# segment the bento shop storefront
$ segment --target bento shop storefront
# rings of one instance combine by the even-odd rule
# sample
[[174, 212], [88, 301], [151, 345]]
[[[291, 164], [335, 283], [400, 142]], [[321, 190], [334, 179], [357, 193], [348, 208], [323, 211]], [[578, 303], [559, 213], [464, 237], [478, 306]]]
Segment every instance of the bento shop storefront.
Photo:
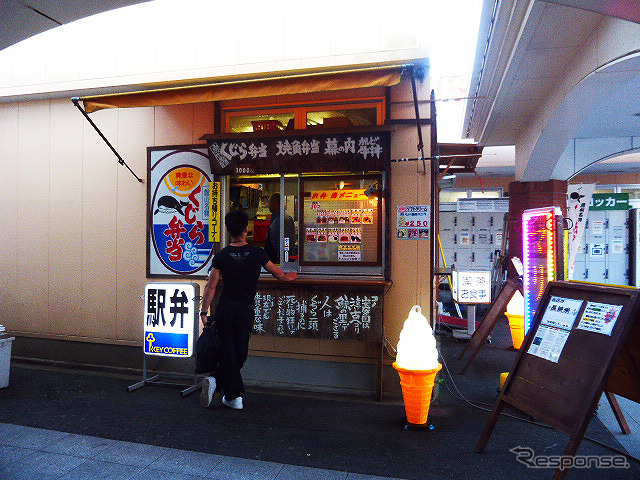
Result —
[[[391, 287], [391, 251], [390, 216], [392, 127], [385, 126], [391, 87], [402, 81], [399, 68], [353, 74], [319, 75], [311, 93], [260, 97], [264, 85], [239, 84], [231, 99], [215, 100], [214, 132], [199, 138], [207, 144], [148, 147], [148, 181], [147, 278], [205, 280], [213, 254], [229, 242], [221, 220], [230, 209], [245, 209], [250, 219], [248, 242], [267, 249], [272, 242], [277, 261], [283, 269], [298, 271], [298, 281], [284, 285], [266, 275], [260, 279], [256, 299], [254, 332], [250, 345], [250, 358], [242, 372], [248, 383], [333, 391], [382, 391], [385, 295]], [[85, 99], [87, 109], [107, 106], [122, 107], [126, 96], [95, 99]], [[306, 91], [311, 84], [310, 77], [303, 77], [295, 89]], [[138, 100], [138, 105], [167, 101], [162, 91], [157, 99]], [[278, 79], [270, 82], [292, 89], [291, 82]], [[347, 78], [360, 77], [358, 82], [347, 84]], [[273, 198], [280, 198], [275, 208]]]

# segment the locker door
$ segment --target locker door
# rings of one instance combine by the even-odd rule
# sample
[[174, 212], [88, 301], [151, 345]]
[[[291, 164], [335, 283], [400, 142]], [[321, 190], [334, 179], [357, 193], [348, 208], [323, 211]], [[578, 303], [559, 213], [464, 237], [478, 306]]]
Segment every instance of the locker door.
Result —
[[488, 229], [480, 229], [476, 228], [473, 235], [472, 239], [472, 243], [476, 249], [483, 249], [492, 248], [492, 242], [491, 231]]
[[473, 228], [475, 221], [474, 215], [477, 215], [471, 212], [456, 212], [454, 224], [457, 229], [461, 229], [470, 230]]
[[605, 228], [607, 218], [606, 217], [606, 211], [590, 211], [588, 221], [585, 228], [586, 243], [591, 244], [599, 244], [603, 245], [606, 243]]
[[628, 245], [629, 241], [628, 228], [629, 211], [608, 211], [606, 227], [607, 241], [607, 257], [608, 283], [618, 285], [629, 285], [628, 270], [629, 264]]
[[572, 280], [585, 281], [587, 280], [586, 275], [586, 271], [587, 267], [586, 264], [586, 260], [585, 249], [588, 249], [588, 245], [585, 246], [585, 239], [583, 234], [582, 241], [576, 255], [574, 271], [573, 275], [570, 279]]
[[494, 214], [489, 212], [476, 212], [474, 215], [474, 220], [473, 225], [476, 230], [480, 229], [484, 229], [489, 230], [494, 227]]
[[455, 249], [450, 247], [448, 248], [443, 245], [444, 259], [445, 263], [446, 261], [446, 266], [449, 267], [453, 264], [455, 264], [457, 259], [457, 256], [455, 252]]
[[598, 261], [592, 262], [589, 256], [586, 257], [589, 259], [586, 263], [586, 276], [585, 280], [589, 282], [596, 283], [607, 283], [608, 279], [606, 273], [606, 265], [604, 261]]
[[471, 250], [472, 246], [472, 236], [473, 234], [471, 230], [467, 228], [458, 228], [454, 235], [454, 240], [457, 250]]
[[573, 274], [571, 280], [583, 281], [587, 281], [586, 274], [584, 255], [582, 261], [578, 261], [578, 259], [576, 259]]
[[473, 259], [474, 255], [471, 249], [467, 248], [468, 249], [456, 249], [455, 255], [456, 261], [452, 263], [454, 263], [457, 270], [473, 270]]
[[481, 248], [477, 247], [473, 253], [473, 270], [492, 271], [493, 269], [493, 262], [494, 254], [492, 248]]

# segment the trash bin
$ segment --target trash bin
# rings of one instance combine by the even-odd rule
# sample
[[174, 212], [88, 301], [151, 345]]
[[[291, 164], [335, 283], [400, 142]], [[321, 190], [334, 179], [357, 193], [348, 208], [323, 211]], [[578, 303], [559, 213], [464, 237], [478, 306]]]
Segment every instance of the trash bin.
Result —
[[4, 388], [8, 386], [9, 382], [10, 367], [11, 351], [12, 343], [15, 337], [0, 337], [0, 388]]

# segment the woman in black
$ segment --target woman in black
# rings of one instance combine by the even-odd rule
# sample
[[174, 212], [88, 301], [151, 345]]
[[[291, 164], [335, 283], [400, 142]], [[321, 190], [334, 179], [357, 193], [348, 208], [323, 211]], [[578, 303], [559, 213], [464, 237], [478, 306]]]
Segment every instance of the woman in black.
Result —
[[266, 252], [258, 247], [247, 244], [246, 239], [248, 231], [248, 216], [243, 210], [234, 210], [225, 215], [225, 225], [231, 237], [231, 243], [214, 256], [211, 270], [204, 292], [200, 315], [202, 322], [206, 325], [208, 310], [213, 300], [218, 282], [222, 277], [223, 287], [215, 314], [216, 326], [221, 345], [219, 365], [215, 377], [206, 377], [203, 384], [200, 402], [202, 406], [207, 407], [211, 405], [216, 387], [224, 392], [222, 403], [230, 408], [243, 409], [242, 397], [245, 391], [240, 371], [248, 356], [248, 344], [254, 321], [254, 301], [261, 268], [263, 267], [279, 280], [290, 281], [297, 279], [297, 273], [293, 271], [286, 273], [270, 261]]

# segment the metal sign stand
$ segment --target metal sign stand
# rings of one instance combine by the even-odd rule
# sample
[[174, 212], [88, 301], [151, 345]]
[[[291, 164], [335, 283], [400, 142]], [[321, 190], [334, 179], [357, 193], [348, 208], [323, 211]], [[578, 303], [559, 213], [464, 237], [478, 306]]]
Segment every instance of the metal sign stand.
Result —
[[[186, 387], [181, 392], [181, 396], [186, 396], [200, 388], [205, 375], [199, 374], [185, 374], [164, 372], [149, 377], [147, 361], [147, 356], [151, 354], [159, 357], [192, 358], [195, 350], [195, 340], [198, 336], [198, 317], [196, 313], [200, 298], [199, 293], [199, 285], [195, 283], [185, 284], [173, 283], [169, 284], [161, 283], [148, 283], [145, 289], [145, 324], [145, 342], [149, 342], [148, 351], [143, 347], [143, 376], [141, 381], [127, 387], [127, 391], [131, 392], [147, 385], [178, 387]], [[165, 318], [169, 318], [170, 314], [174, 314], [173, 321], [167, 323], [172, 327], [180, 314], [180, 327], [182, 331], [178, 336], [185, 337], [184, 330], [189, 334], [185, 343], [176, 346], [170, 342], [175, 340], [168, 340], [162, 335], [167, 335], [165, 328]], [[161, 378], [171, 378], [181, 380], [186, 383], [181, 383], [162, 381]], [[182, 327], [183, 315], [188, 315], [186, 328]], [[166, 292], [174, 290], [173, 296], [167, 296]], [[160, 343], [161, 346], [152, 347], [153, 342]], [[168, 335], [176, 335], [173, 331]], [[175, 356], [174, 352], [181, 352]]]
[[[127, 391], [131, 392], [147, 385], [174, 387], [188, 387], [181, 391], [181, 396], [184, 397], [201, 388], [202, 382], [206, 375], [192, 374], [181, 374], [165, 373], [154, 375], [150, 377], [148, 375], [147, 362], [147, 356], [145, 353], [143, 363], [143, 377], [141, 382], [138, 382], [127, 387]], [[191, 379], [193, 384], [178, 383], [159, 381], [164, 377], [168, 377], [178, 379]]]

